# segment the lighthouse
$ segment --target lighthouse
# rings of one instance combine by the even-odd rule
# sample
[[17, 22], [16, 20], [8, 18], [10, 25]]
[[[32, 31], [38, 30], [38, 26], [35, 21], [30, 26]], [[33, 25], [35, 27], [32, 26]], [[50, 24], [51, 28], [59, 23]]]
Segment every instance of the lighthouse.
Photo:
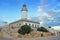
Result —
[[22, 14], [21, 19], [27, 19], [27, 11], [28, 11], [26, 6], [25, 3], [22, 7], [22, 11], [21, 9]]

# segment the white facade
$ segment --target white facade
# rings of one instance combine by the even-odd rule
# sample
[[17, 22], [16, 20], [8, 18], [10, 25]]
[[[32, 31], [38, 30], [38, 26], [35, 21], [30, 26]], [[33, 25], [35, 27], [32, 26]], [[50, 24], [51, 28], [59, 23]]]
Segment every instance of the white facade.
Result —
[[28, 22], [23, 22], [22, 26], [23, 25], [27, 25], [26, 24], [32, 27], [38, 28], [40, 25], [40, 24]]
[[27, 17], [27, 12], [26, 11], [22, 11], [22, 19], [26, 19]]

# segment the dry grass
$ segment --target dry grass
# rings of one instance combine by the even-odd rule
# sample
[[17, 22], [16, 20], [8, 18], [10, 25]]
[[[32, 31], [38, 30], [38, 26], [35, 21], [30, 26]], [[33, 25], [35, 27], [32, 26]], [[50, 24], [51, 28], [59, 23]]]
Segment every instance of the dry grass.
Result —
[[[42, 37], [52, 36], [50, 32], [44, 33], [46, 32], [40, 32], [38, 31], [34, 33], [33, 32], [29, 34], [21, 35], [20, 33], [19, 37], [22, 38], [31, 38]], [[44, 35], [41, 35], [42, 34]]]

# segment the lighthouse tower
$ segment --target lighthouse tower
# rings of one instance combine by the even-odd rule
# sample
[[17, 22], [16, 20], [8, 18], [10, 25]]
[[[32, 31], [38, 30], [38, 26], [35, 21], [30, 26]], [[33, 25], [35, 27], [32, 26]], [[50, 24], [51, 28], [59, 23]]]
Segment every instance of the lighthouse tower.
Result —
[[21, 19], [27, 19], [27, 11], [28, 11], [25, 4], [22, 6], [22, 11], [21, 9], [22, 13]]

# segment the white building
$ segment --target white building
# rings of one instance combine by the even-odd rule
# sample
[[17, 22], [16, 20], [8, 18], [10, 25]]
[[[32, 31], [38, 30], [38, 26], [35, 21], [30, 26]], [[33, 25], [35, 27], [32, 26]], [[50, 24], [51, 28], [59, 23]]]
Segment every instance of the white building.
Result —
[[38, 28], [40, 24], [41, 23], [28, 19], [26, 18], [28, 18], [27, 11], [28, 11], [26, 6], [25, 3], [22, 7], [22, 11], [21, 9], [22, 14], [21, 19], [17, 21], [10, 23], [9, 26], [10, 29], [14, 29], [19, 30], [17, 29], [21, 27], [21, 26], [26, 24], [32, 27], [33, 28]]
[[[26, 19], [28, 18], [27, 11], [28, 11], [26, 6], [25, 3], [22, 7], [22, 11], [21, 9], [22, 14], [21, 19], [13, 22], [5, 26], [7, 27], [3, 28], [3, 31], [5, 31], [9, 34], [12, 34], [12, 36], [15, 32], [17, 34], [18, 29], [23, 25], [27, 24], [27, 25], [31, 26], [32, 29], [37, 30], [38, 27], [40, 27], [40, 22], [37, 22], [32, 20]], [[47, 27], [45, 27], [46, 29], [53, 33], [56, 33], [57, 35], [57, 32], [54, 32], [56, 31]]]

